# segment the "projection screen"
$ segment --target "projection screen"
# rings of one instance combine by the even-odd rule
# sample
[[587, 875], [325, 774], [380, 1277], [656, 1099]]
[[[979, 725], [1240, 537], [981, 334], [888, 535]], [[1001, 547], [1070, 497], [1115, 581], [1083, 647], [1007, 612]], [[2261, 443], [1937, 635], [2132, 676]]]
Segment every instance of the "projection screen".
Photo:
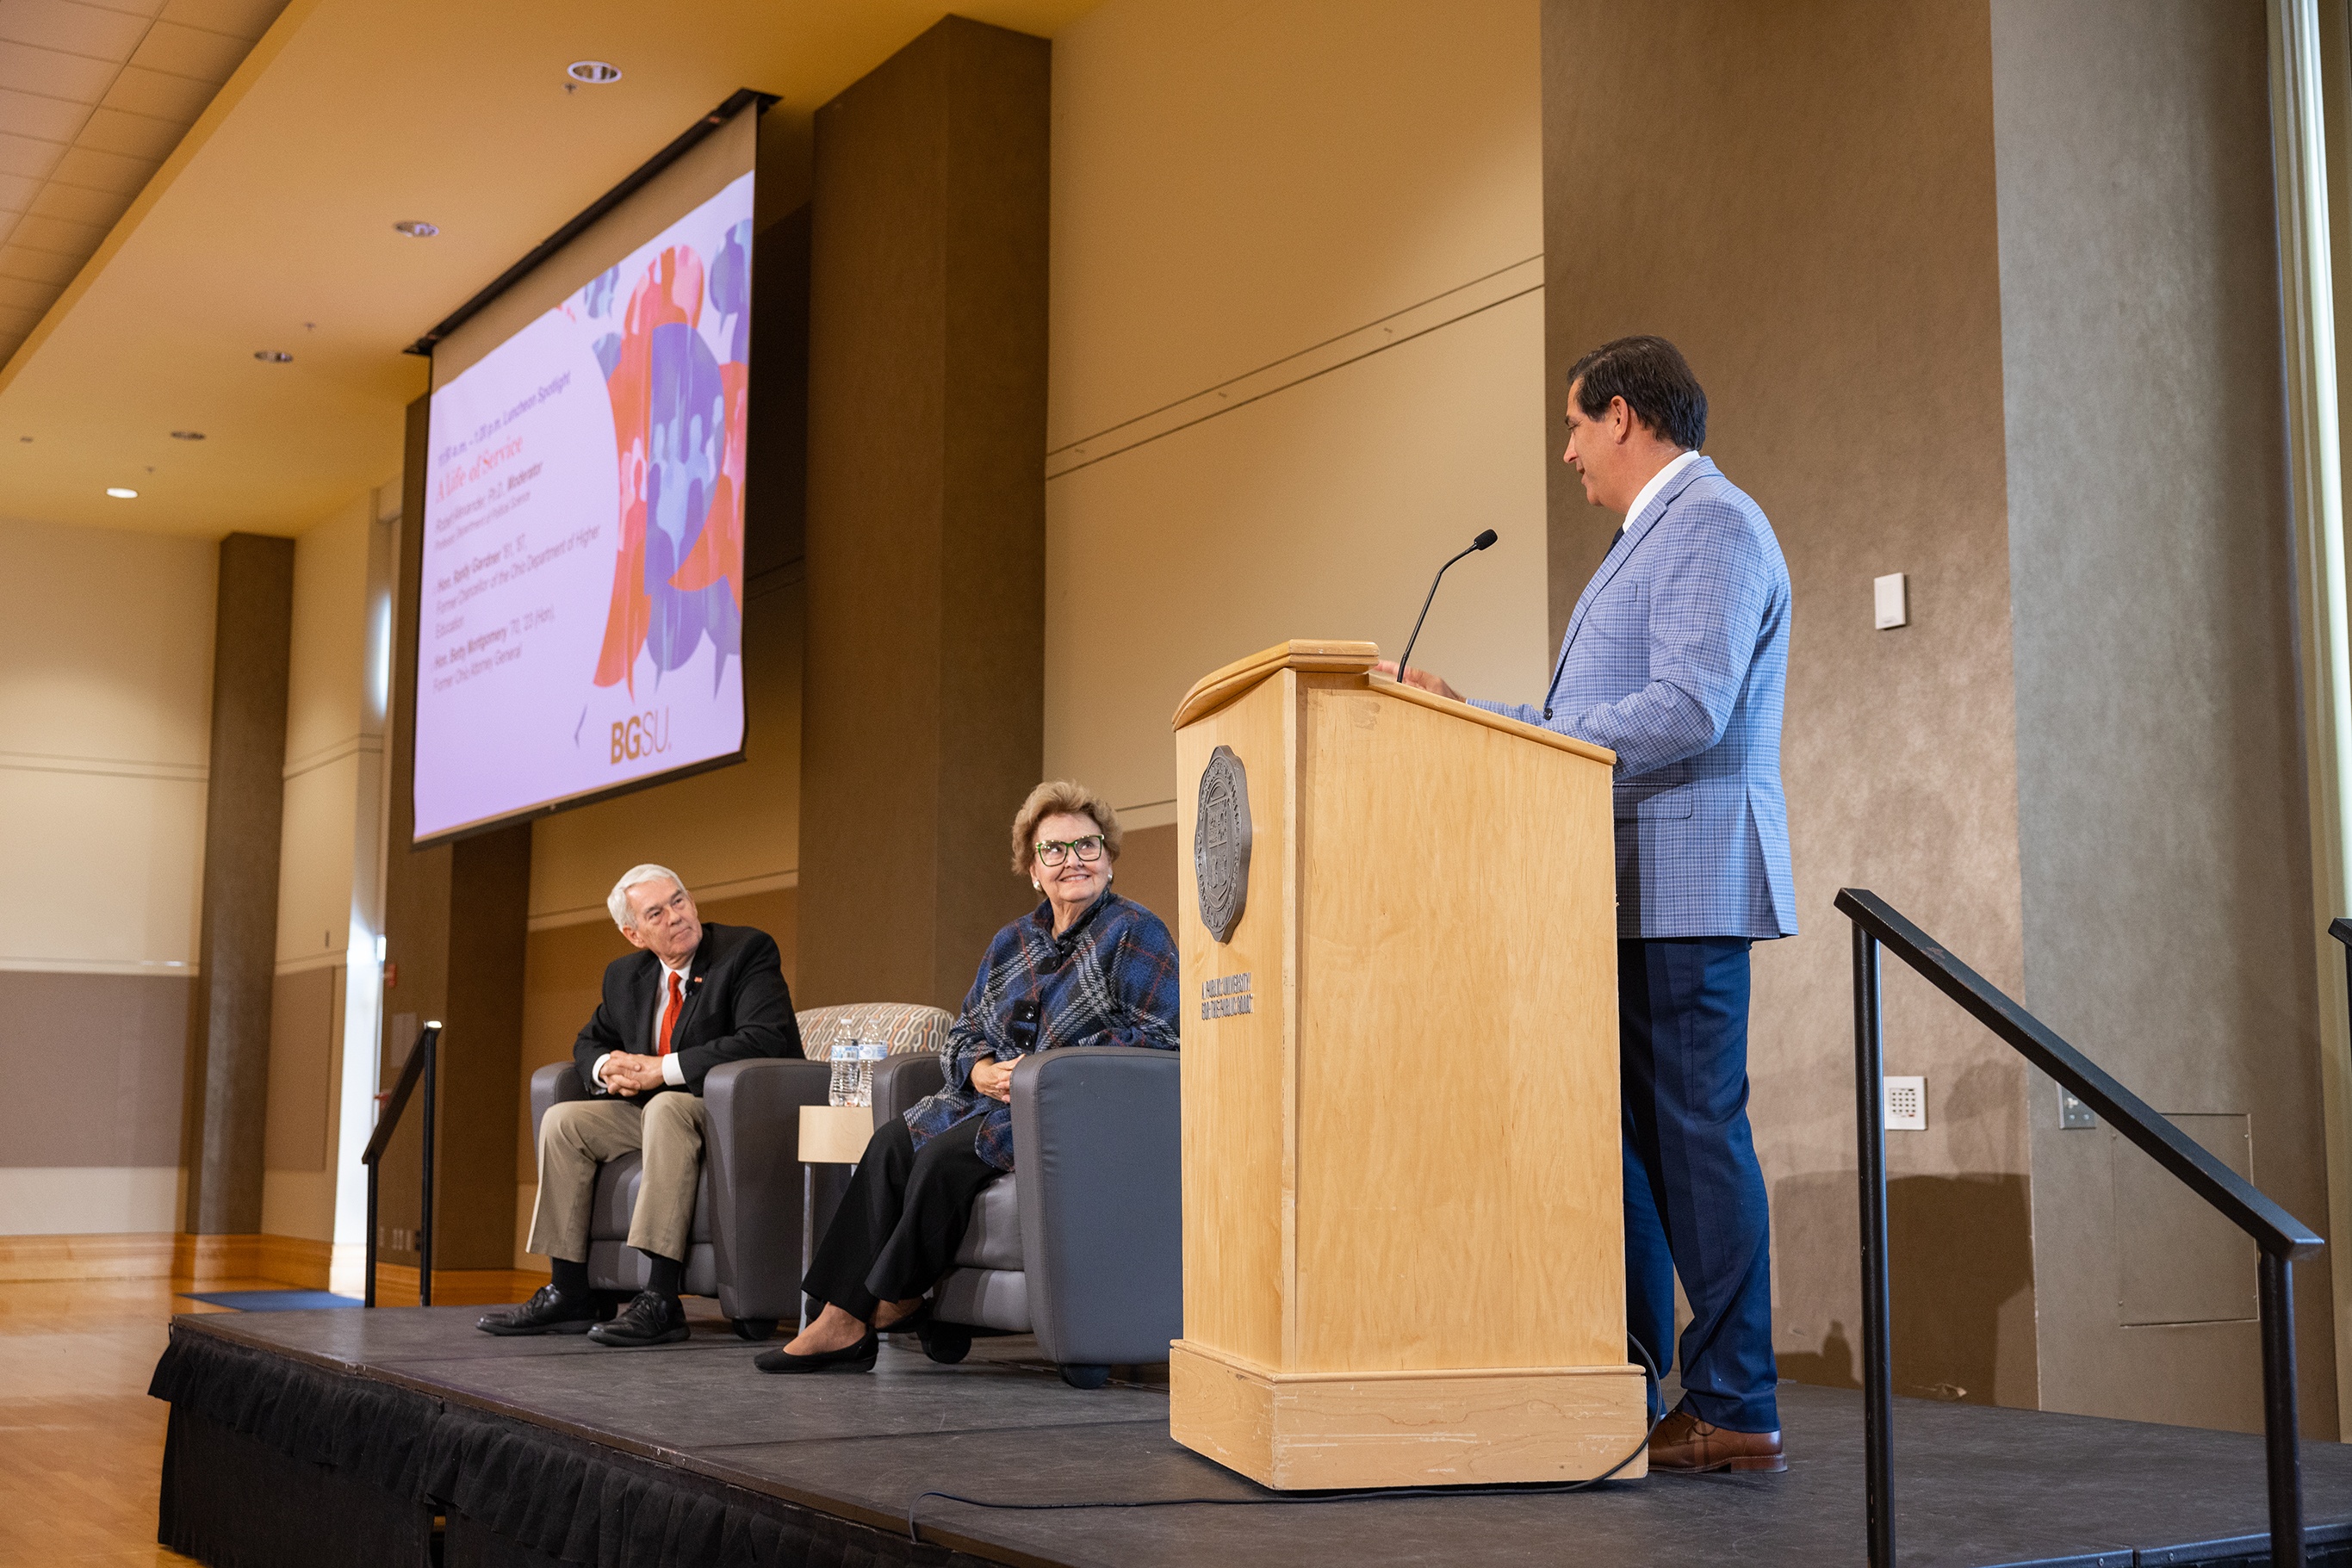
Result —
[[745, 111], [709, 136], [436, 346], [429, 416], [415, 668], [415, 841], [443, 839], [741, 757], [744, 741], [741, 622], [755, 112]]

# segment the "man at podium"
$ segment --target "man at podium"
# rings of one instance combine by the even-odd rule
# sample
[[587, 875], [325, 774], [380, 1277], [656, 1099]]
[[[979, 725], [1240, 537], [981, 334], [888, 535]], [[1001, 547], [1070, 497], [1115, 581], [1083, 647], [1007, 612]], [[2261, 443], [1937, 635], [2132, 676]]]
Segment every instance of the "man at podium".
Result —
[[[1785, 561], [1763, 511], [1703, 456], [1706, 398], [1679, 350], [1658, 337], [1628, 337], [1589, 352], [1570, 371], [1565, 461], [1579, 472], [1588, 502], [1624, 516], [1614, 542], [1573, 611], [1542, 707], [1480, 701], [1476, 706], [1613, 749], [1629, 1329], [1662, 1372], [1671, 1357], [1677, 1272], [1695, 1313], [1678, 1346], [1685, 1397], [1652, 1436], [1648, 1464], [1659, 1470], [1784, 1470], [1771, 1333], [1767, 1196], [1746, 1112], [1750, 943], [1797, 933], [1780, 754], [1792, 595]], [[1441, 678], [1413, 668], [1402, 679], [1444, 696], [1458, 696]]]

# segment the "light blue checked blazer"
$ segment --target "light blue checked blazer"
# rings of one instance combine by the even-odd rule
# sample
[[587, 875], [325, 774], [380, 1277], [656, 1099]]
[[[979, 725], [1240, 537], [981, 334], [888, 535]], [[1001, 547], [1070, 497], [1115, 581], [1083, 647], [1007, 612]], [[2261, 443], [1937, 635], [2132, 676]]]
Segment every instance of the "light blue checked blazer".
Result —
[[1565, 633], [1547, 722], [1540, 706], [1479, 703], [1489, 710], [1610, 747], [1618, 755], [1614, 789], [1619, 936], [1784, 936], [1798, 932], [1780, 758], [1791, 608], [1790, 574], [1771, 528], [1759, 507], [1703, 456], [1675, 476], [1622, 533], [1578, 602]]

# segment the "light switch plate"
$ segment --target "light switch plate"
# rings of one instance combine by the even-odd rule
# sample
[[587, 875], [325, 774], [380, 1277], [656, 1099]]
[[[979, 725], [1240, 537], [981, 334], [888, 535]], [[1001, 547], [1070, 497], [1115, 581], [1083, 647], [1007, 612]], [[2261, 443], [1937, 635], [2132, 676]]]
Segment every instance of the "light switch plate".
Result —
[[1927, 1131], [1927, 1080], [1922, 1076], [1904, 1076], [1887, 1075], [1883, 1080], [1885, 1101], [1885, 1124], [1887, 1131]]
[[1897, 573], [1877, 577], [1874, 580], [1874, 627], [1881, 630], [1903, 627], [1908, 624], [1906, 574]]

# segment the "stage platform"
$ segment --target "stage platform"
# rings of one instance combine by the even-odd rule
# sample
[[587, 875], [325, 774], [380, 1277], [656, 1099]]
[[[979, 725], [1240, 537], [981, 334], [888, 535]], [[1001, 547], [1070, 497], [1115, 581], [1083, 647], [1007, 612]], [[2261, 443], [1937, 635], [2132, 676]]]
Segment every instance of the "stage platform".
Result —
[[[1859, 1395], [1788, 1384], [1781, 1389], [1790, 1467], [1783, 1476], [1656, 1477], [1568, 1494], [1506, 1490], [1300, 1502], [1266, 1491], [1172, 1443], [1164, 1387], [1138, 1380], [1087, 1393], [1064, 1385], [1026, 1338], [982, 1341], [961, 1366], [933, 1365], [912, 1340], [887, 1343], [872, 1375], [762, 1376], [750, 1364], [757, 1350], [705, 1318], [688, 1344], [624, 1353], [573, 1338], [493, 1339], [472, 1329], [479, 1307], [181, 1316], [154, 1386], [173, 1406], [163, 1501], [164, 1541], [214, 1563], [442, 1563], [443, 1568], [541, 1568], [553, 1563], [742, 1565], [990, 1562], [1094, 1568], [1294, 1568], [1319, 1564], [1576, 1564], [1599, 1568], [1682, 1563], [1816, 1566], [1864, 1562]], [[2258, 1437], [1956, 1405], [1897, 1401], [1898, 1548], [1906, 1568], [1985, 1568], [1994, 1564], [2143, 1565], [2266, 1562], [2263, 1456]], [[2314, 1563], [2352, 1563], [2352, 1448], [2310, 1442], [2303, 1454]], [[920, 1545], [908, 1540], [908, 1511], [928, 1490], [1009, 1503], [1118, 1503], [1119, 1507], [1010, 1512], [932, 1498], [919, 1503]]]

